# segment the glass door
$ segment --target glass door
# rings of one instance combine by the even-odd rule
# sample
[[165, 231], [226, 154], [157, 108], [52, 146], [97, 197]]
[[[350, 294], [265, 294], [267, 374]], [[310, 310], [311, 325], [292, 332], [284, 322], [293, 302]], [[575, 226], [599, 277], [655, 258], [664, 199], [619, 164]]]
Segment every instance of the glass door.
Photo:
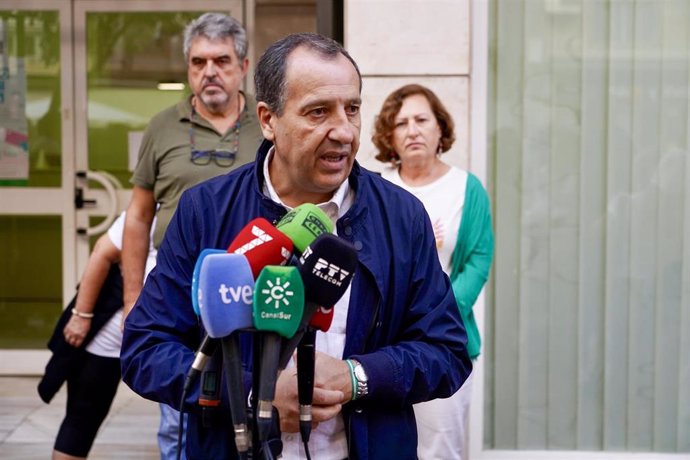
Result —
[[7, 372], [14, 370], [20, 371], [27, 360], [13, 356], [18, 350], [43, 349], [68, 292], [73, 292], [76, 278], [73, 268], [75, 248], [75, 221], [73, 181], [74, 166], [72, 69], [73, 63], [71, 43], [64, 40], [73, 26], [69, 3], [34, 0], [5, 0], [0, 6], [0, 261], [0, 344], [0, 370]]
[[72, 297], [95, 238], [108, 227], [108, 221], [128, 205], [131, 186], [129, 182], [141, 134], [151, 116], [187, 95], [186, 68], [182, 52], [182, 30], [188, 21], [206, 11], [225, 11], [244, 22], [241, 0], [173, 1], [164, 2], [117, 0], [5, 0], [0, 7], [0, 191], [0, 316], [0, 373], [41, 373], [47, 359], [46, 343], [59, 314]]
[[[163, 109], [173, 105], [188, 94], [186, 68], [183, 53], [183, 31], [186, 24], [206, 11], [222, 11], [242, 20], [243, 14], [240, 0], [225, 0], [148, 2], [124, 0], [75, 0], [73, 8], [75, 64], [75, 161], [77, 188], [91, 202], [76, 214], [76, 226], [84, 236], [76, 241], [77, 273], [82, 272], [90, 251], [89, 236], [100, 233], [109, 226], [110, 221], [129, 203], [131, 172], [135, 165], [141, 135], [151, 117]], [[110, 189], [109, 184], [114, 185], [114, 191]], [[90, 181], [84, 177], [98, 179]]]

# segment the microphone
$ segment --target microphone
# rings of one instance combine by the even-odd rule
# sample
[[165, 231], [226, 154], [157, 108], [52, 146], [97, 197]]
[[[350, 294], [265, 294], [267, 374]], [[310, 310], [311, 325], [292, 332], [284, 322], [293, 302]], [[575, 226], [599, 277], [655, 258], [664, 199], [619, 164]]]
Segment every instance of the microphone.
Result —
[[299, 270], [304, 282], [307, 300], [322, 305], [335, 305], [348, 288], [358, 264], [357, 251], [351, 243], [330, 233], [325, 233], [320, 235], [308, 246], [299, 259]]
[[[185, 395], [191, 387], [191, 385], [204, 368], [208, 360], [214, 352], [217, 346], [217, 341], [213, 340], [207, 335], [203, 340], [196, 354], [193, 362], [187, 374], [183, 389]], [[192, 306], [197, 316], [199, 316], [198, 295], [198, 285], [199, 273], [204, 258], [210, 254], [224, 253], [224, 251], [216, 249], [203, 249], [196, 261], [193, 273], [191, 291]]]
[[221, 254], [226, 252], [220, 249], [214, 249], [208, 248], [202, 250], [199, 255], [195, 264], [192, 278], [191, 291], [192, 306], [197, 316], [200, 314], [199, 309], [198, 300], [199, 274], [203, 260], [207, 256], [211, 254]]
[[194, 360], [186, 377], [183, 390], [186, 394], [191, 387], [191, 385], [196, 378], [203, 370], [208, 360], [213, 354], [217, 347], [217, 341], [207, 335], [203, 340], [197, 352], [196, 352]]
[[211, 254], [205, 257], [200, 270], [198, 292], [198, 303], [202, 322], [209, 336], [213, 338], [221, 338], [229, 335], [236, 330], [252, 327], [252, 305], [254, 286], [254, 279], [248, 262], [245, 256], [236, 254], [221, 253], [223, 254]]
[[[333, 230], [333, 224], [329, 217], [319, 208], [315, 204], [305, 203], [290, 210], [275, 226], [291, 239], [297, 252], [303, 253], [316, 238], [323, 234], [330, 234]], [[284, 345], [279, 364], [279, 369], [284, 369], [289, 361], [316, 307], [313, 303], [307, 302], [301, 324], [299, 328], [300, 333], [295, 336]], [[302, 264], [294, 255], [289, 262], [298, 267]]]
[[269, 221], [263, 218], [256, 218], [248, 223], [238, 234], [228, 248], [227, 252], [244, 255], [247, 259], [252, 270], [252, 273], [255, 279], [266, 265], [283, 265], [290, 259], [293, 249], [293, 243], [290, 238], [271, 224]]
[[290, 340], [284, 346], [280, 361], [281, 369], [286, 366], [313, 316], [319, 307], [325, 305], [335, 305], [348, 288], [357, 266], [357, 253], [353, 245], [345, 240], [330, 233], [325, 233], [318, 236], [304, 251], [298, 261], [298, 267], [304, 284], [306, 301], [304, 315], [298, 333]]
[[327, 308], [321, 307], [319, 306], [314, 313], [311, 319], [309, 324], [309, 328], [320, 331], [324, 332], [328, 331], [331, 325], [333, 318], [334, 314], [333, 307]]
[[290, 338], [295, 334], [301, 322], [304, 306], [304, 287], [301, 277], [297, 268], [290, 266], [266, 266], [257, 277], [254, 293], [253, 315], [255, 328], [263, 333], [258, 404], [257, 422], [260, 442], [267, 441], [270, 433], [273, 411], [273, 403], [280, 355], [281, 337]]
[[324, 332], [328, 331], [332, 322], [334, 309], [333, 308], [325, 309], [319, 306], [314, 313], [307, 329], [298, 345], [297, 350], [298, 392], [298, 399], [300, 407], [300, 434], [305, 446], [309, 441], [312, 422], [312, 407], [314, 382], [315, 360], [315, 348], [316, 334], [317, 330]]
[[298, 396], [300, 407], [300, 433], [304, 442], [308, 442], [311, 433], [315, 358], [315, 350], [316, 330], [328, 331], [333, 317], [333, 308], [326, 309], [318, 305], [335, 305], [349, 287], [358, 263], [356, 250], [352, 244], [330, 233], [320, 235], [305, 250], [299, 260], [299, 269], [305, 285], [305, 294], [310, 315], [307, 321], [302, 321], [306, 330], [301, 338], [297, 351], [297, 366]]
[[254, 279], [248, 260], [244, 255], [224, 253], [222, 254], [210, 254], [205, 257], [200, 268], [198, 298], [201, 319], [209, 337], [221, 340], [223, 360], [223, 366], [226, 371], [226, 383], [235, 434], [236, 447], [241, 457], [246, 457], [249, 446], [246, 407], [243, 389], [243, 378], [239, 339], [239, 335], [233, 332], [252, 327], [252, 309], [254, 289]]
[[[268, 264], [284, 264], [292, 253], [292, 241], [270, 224], [266, 219], [258, 218], [248, 223], [239, 233], [228, 249], [227, 252], [231, 252], [245, 255], [252, 269], [255, 278], [262, 267]], [[202, 370], [206, 362], [215, 349], [216, 342], [207, 335], [204, 339], [187, 376], [185, 387], [188, 389], [193, 381]], [[197, 259], [194, 269], [191, 288], [192, 292], [191, 296], [193, 308], [198, 317], [200, 315], [198, 298], [199, 292], [199, 274], [204, 258], [212, 254], [224, 254], [226, 251], [218, 249], [203, 249]]]
[[315, 238], [324, 233], [331, 233], [333, 230], [333, 224], [327, 215], [315, 205], [310, 203], [304, 203], [288, 212], [276, 225], [277, 228], [291, 239], [296, 249], [301, 253]]
[[[206, 362], [201, 377], [200, 389], [198, 403], [201, 407], [202, 421], [203, 426], [207, 428], [213, 427], [213, 422], [212, 418], [213, 412], [211, 409], [220, 406], [221, 370], [220, 354], [214, 352]], [[214, 339], [212, 343], [218, 343]]]

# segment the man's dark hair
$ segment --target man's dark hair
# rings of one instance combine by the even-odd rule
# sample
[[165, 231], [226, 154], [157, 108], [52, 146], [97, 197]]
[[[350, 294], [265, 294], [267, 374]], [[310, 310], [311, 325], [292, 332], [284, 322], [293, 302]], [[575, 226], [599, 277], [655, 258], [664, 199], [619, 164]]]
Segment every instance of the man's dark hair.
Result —
[[208, 12], [202, 15], [188, 24], [185, 29], [184, 34], [183, 48], [185, 60], [189, 60], [189, 54], [193, 40], [199, 37], [204, 37], [211, 41], [219, 40], [232, 39], [234, 44], [235, 51], [241, 64], [247, 54], [247, 48], [248, 46], [246, 32], [238, 20], [234, 18], [221, 13]]
[[254, 73], [255, 89], [257, 102], [263, 102], [267, 104], [270, 110], [280, 116], [283, 112], [286, 99], [286, 75], [287, 61], [291, 52], [302, 46], [314, 51], [326, 59], [334, 59], [340, 54], [344, 56], [351, 62], [358, 74], [360, 94], [362, 87], [362, 80], [360, 71], [356, 63], [346, 50], [337, 42], [329, 38], [313, 33], [298, 33], [289, 35], [277, 41], [267, 48], [259, 60]]

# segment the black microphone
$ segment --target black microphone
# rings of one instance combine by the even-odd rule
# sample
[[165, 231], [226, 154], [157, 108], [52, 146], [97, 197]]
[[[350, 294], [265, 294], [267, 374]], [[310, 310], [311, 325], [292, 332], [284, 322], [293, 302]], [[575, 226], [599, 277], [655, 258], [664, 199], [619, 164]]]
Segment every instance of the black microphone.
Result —
[[280, 369], [285, 368], [319, 306], [332, 306], [339, 300], [346, 291], [351, 281], [357, 266], [357, 252], [353, 245], [345, 240], [329, 233], [325, 233], [318, 236], [304, 251], [298, 261], [298, 267], [304, 284], [305, 294], [305, 308], [301, 323], [295, 336], [284, 344], [280, 360]]
[[216, 349], [206, 361], [201, 376], [198, 403], [201, 408], [203, 426], [210, 429], [213, 425], [213, 416], [215, 408], [220, 406], [221, 381], [222, 363], [220, 350]]
[[213, 354], [217, 348], [218, 344], [216, 340], [207, 335], [204, 338], [197, 352], [196, 352], [194, 360], [186, 377], [183, 390], [186, 394], [191, 387], [191, 385], [197, 377], [203, 370], [208, 360]]
[[249, 446], [246, 407], [243, 389], [243, 377], [238, 331], [252, 327], [252, 305], [254, 281], [249, 262], [244, 255], [224, 253], [222, 254], [211, 254], [204, 259], [200, 270], [198, 286], [198, 298], [201, 320], [209, 336], [220, 340], [222, 347], [223, 365], [226, 375], [226, 382], [235, 435], [236, 447], [241, 458], [246, 458]]
[[300, 433], [304, 444], [308, 443], [311, 432], [315, 358], [315, 341], [317, 329], [325, 331], [329, 329], [333, 315], [333, 308], [325, 309], [319, 306], [336, 304], [348, 289], [358, 263], [356, 250], [352, 244], [332, 234], [321, 234], [304, 251], [299, 260], [299, 269], [303, 279], [308, 308], [304, 309], [309, 311], [309, 317], [303, 319], [304, 331], [297, 350], [297, 365], [298, 395], [300, 407]]

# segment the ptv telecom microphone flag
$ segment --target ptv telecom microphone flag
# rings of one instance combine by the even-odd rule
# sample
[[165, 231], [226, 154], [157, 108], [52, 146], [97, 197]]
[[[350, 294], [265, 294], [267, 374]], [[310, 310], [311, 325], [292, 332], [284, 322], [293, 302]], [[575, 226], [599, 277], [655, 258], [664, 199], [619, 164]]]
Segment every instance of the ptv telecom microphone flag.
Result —
[[291, 239], [296, 249], [301, 253], [315, 238], [324, 233], [331, 233], [333, 230], [333, 225], [331, 221], [325, 213], [315, 205], [310, 203], [306, 203], [296, 207], [290, 211], [277, 223], [276, 227]]
[[281, 337], [290, 338], [295, 334], [301, 322], [304, 306], [304, 288], [301, 277], [297, 268], [290, 266], [266, 266], [256, 280], [253, 309], [254, 325], [257, 330], [263, 332], [263, 337], [258, 395], [258, 405], [257, 422], [260, 441], [267, 441], [271, 429], [273, 405], [280, 353]]
[[313, 316], [319, 306], [334, 306], [346, 291], [356, 270], [358, 260], [356, 250], [352, 244], [341, 238], [329, 233], [325, 233], [318, 236], [304, 251], [298, 261], [298, 266], [305, 288], [305, 312], [298, 333], [284, 345], [280, 362], [281, 369], [286, 366]]
[[256, 278], [264, 267], [268, 265], [283, 265], [290, 259], [293, 249], [293, 243], [289, 237], [275, 227], [267, 220], [263, 218], [256, 218], [248, 223], [238, 234], [228, 248], [227, 252], [244, 255], [248, 260], [251, 267], [254, 278]]
[[299, 269], [304, 282], [306, 299], [319, 305], [324, 306], [334, 305], [346, 291], [357, 267], [358, 258], [356, 249], [351, 243], [330, 233], [320, 235], [308, 246], [299, 259]]
[[222, 254], [210, 254], [203, 259], [199, 274], [199, 289], [198, 298], [200, 314], [204, 327], [211, 338], [221, 340], [223, 355], [223, 366], [226, 372], [226, 383], [234, 429], [236, 447], [241, 458], [246, 458], [249, 446], [246, 407], [243, 386], [243, 375], [238, 330], [252, 328], [252, 311], [254, 284], [254, 278], [247, 258], [243, 255], [224, 253]]

